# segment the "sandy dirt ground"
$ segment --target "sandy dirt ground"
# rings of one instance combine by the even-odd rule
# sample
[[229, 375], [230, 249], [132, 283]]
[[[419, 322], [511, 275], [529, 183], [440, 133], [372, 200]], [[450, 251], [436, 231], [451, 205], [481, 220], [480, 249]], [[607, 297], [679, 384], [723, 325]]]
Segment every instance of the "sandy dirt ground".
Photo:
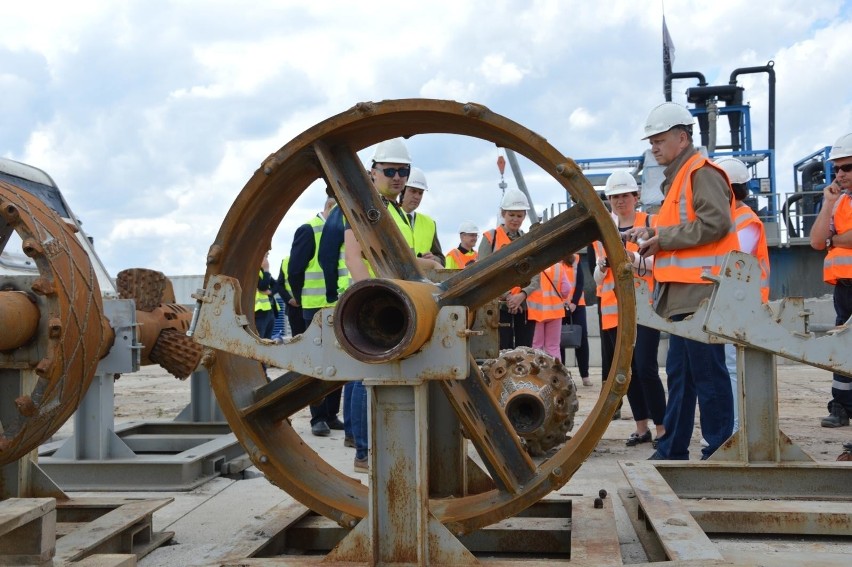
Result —
[[[832, 429], [820, 427], [820, 419], [827, 414], [826, 404], [830, 397], [831, 374], [824, 370], [798, 364], [778, 364], [779, 412], [782, 430], [817, 461], [833, 461], [841, 451], [841, 443], [852, 440], [852, 427]], [[179, 381], [155, 366], [147, 366], [137, 373], [122, 375], [115, 384], [115, 419], [117, 424], [125, 421], [172, 420], [190, 401], [189, 382]], [[634, 429], [629, 406], [625, 400], [621, 420], [615, 421], [599, 444], [594, 456], [621, 459], [635, 459], [646, 453], [650, 454], [650, 444], [627, 448], [623, 442]], [[572, 374], [577, 381], [580, 406], [576, 427], [580, 425], [599, 394], [601, 381], [599, 368], [591, 368], [592, 386], [586, 387], [579, 383], [577, 368], [571, 368]], [[700, 438], [697, 414], [693, 440], [696, 448]], [[73, 429], [69, 421], [58, 435], [64, 437]], [[296, 416], [296, 423], [308, 420], [308, 414], [306, 410]]]

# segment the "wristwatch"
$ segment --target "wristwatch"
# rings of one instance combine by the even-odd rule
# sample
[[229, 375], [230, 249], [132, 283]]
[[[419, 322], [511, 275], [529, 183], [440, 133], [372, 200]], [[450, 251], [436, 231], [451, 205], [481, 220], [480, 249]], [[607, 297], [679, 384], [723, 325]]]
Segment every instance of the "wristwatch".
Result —
[[829, 249], [833, 247], [833, 235], [826, 238], [825, 243], [825, 248], [828, 249]]

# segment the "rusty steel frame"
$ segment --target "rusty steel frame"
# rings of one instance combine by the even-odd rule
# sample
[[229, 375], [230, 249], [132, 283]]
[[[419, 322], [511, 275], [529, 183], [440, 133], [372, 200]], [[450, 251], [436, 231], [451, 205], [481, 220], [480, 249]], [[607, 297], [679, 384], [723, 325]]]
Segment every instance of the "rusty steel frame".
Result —
[[[20, 375], [13, 406], [6, 406], [7, 399], [0, 411], [0, 465], [16, 461], [52, 436], [77, 408], [95, 373], [99, 361], [106, 353], [114, 340], [114, 334], [104, 313], [97, 277], [87, 254], [76, 238], [74, 229], [45, 204], [27, 192], [9, 183], [0, 182], [0, 220], [19, 234], [24, 253], [35, 261], [40, 275], [35, 278], [15, 277], [3, 278], [0, 283], [33, 295], [40, 313], [39, 327], [35, 339], [15, 350], [0, 353], [0, 367]], [[0, 325], [14, 325], [15, 321], [0, 321]], [[2, 241], [4, 248], [8, 241], [5, 237]]]
[[[656, 534], [661, 551], [669, 560], [710, 559], [722, 557], [705, 533], [776, 534], [850, 536], [852, 488], [848, 481], [852, 468], [851, 462], [817, 463], [780, 430], [775, 354], [830, 370], [852, 370], [848, 328], [842, 328], [834, 336], [817, 338], [806, 331], [801, 298], [784, 300], [775, 312], [760, 299], [760, 268], [754, 256], [732, 251], [725, 259], [719, 276], [706, 276], [714, 285], [713, 294], [692, 317], [680, 322], [665, 321], [644, 305], [638, 307], [639, 323], [705, 342], [735, 342], [737, 350], [738, 397], [741, 427], [708, 460], [699, 462], [665, 461], [619, 463], [637, 498], [639, 519]], [[782, 552], [772, 564], [786, 565], [794, 562]], [[642, 288], [637, 296], [639, 302], [648, 292]]]
[[[563, 186], [577, 205], [478, 263], [438, 284], [437, 306], [465, 306], [471, 311], [594, 240], [602, 241], [609, 257], [615, 259], [616, 291], [620, 303], [616, 361], [598, 400], [584, 424], [556, 454], [537, 467], [529, 461], [493, 397], [484, 387], [482, 375], [471, 357], [467, 379], [441, 379], [442, 390], [489, 469], [504, 472], [495, 479], [499, 487], [480, 493], [445, 499], [432, 497], [428, 501], [429, 514], [457, 534], [469, 533], [524, 510], [570, 479], [604, 434], [619, 401], [627, 390], [635, 331], [633, 276], [617, 232], [602, 202], [575, 163], [558, 152], [539, 135], [478, 104], [413, 98], [361, 104], [313, 126], [267, 158], [238, 195], [208, 253], [205, 283], [215, 276], [237, 279], [242, 313], [252, 313], [258, 265], [284, 215], [315, 180], [326, 179], [378, 277], [428, 283], [374, 189], [356, 152], [388, 138], [433, 133], [455, 134], [486, 140], [525, 155]], [[368, 515], [368, 488], [325, 462], [300, 438], [282, 412], [252, 411], [275, 393], [258, 362], [221, 349], [209, 354], [211, 381], [224, 414], [255, 464], [275, 483], [310, 508], [348, 528]], [[310, 387], [313, 382], [334, 387], [340, 383], [322, 383], [317, 377], [295, 377], [309, 387], [296, 388], [273, 403], [288, 406], [288, 416], [306, 406], [325, 387]]]

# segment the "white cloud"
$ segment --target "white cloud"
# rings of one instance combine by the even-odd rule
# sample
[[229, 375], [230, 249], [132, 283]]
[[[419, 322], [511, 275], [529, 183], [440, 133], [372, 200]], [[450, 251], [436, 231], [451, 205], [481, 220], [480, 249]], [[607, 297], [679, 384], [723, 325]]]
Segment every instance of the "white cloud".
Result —
[[[182, 274], [203, 272], [206, 252], [232, 202], [263, 160], [305, 129], [362, 101], [420, 96], [478, 102], [542, 135], [563, 154], [577, 158], [638, 155], [645, 148], [640, 129], [648, 110], [662, 100], [661, 17], [658, 5], [622, 0], [603, 3], [554, 0], [490, 2], [441, 0], [413, 6], [378, 0], [367, 11], [360, 3], [257, 0], [248, 7], [221, 0], [168, 2], [86, 0], [72, 3], [35, 1], [5, 5], [0, 27], [1, 111], [0, 154], [39, 166], [53, 176], [90, 232], [110, 272], [136, 265]], [[841, 74], [852, 57], [852, 15], [848, 0], [779, 1], [770, 5], [737, 0], [668, 3], [666, 19], [677, 49], [676, 71], [702, 71], [711, 84], [725, 84], [734, 68], [763, 65], [772, 58], [777, 76], [776, 175], [780, 185], [790, 185], [792, 162], [852, 130], [852, 94]], [[454, 245], [459, 221], [472, 219], [484, 229], [495, 223], [499, 195], [495, 145], [461, 138], [417, 136], [409, 144], [433, 186], [422, 207], [437, 219], [445, 249]], [[288, 252], [292, 231], [322, 207], [322, 189], [312, 187], [297, 200], [273, 239], [273, 264]], [[766, 144], [768, 85], [766, 75], [741, 75], [751, 109], [755, 147]], [[565, 196], [549, 175], [522, 158], [524, 174], [538, 209]], [[696, 83], [685, 79], [674, 84], [674, 100], [685, 102], [684, 90]], [[510, 170], [505, 181], [515, 186]]]

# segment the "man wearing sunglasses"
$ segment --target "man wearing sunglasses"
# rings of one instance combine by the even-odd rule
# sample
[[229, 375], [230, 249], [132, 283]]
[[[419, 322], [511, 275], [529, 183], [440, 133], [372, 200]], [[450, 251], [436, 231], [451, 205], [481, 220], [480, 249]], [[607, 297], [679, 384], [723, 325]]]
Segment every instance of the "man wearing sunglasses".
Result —
[[[833, 302], [836, 314], [835, 325], [843, 325], [852, 315], [852, 195], [852, 132], [839, 138], [831, 148], [829, 158], [836, 175], [834, 180], [824, 188], [821, 209], [811, 230], [810, 243], [815, 250], [828, 250], [824, 263], [824, 281], [834, 286]], [[852, 412], [852, 378], [834, 372], [832, 386], [832, 398], [828, 403], [829, 415], [821, 420], [821, 426], [832, 428], [849, 425]]]

